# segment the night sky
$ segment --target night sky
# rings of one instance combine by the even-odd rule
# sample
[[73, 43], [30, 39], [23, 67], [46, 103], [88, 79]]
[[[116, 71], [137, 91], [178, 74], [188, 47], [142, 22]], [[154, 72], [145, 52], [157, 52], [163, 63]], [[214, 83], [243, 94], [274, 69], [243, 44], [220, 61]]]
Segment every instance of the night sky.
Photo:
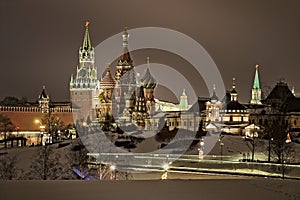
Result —
[[[260, 64], [260, 79], [263, 86], [273, 86], [282, 77], [290, 85], [294, 85], [296, 92], [300, 92], [300, 81], [299, 77], [300, 57], [300, 0], [274, 0], [270, 1], [252, 0], [205, 0], [150, 0], [146, 1], [138, 0], [127, 1], [103, 0], [72, 0], [68, 1], [58, 0], [47, 1], [33, 0], [1, 0], [0, 5], [1, 33], [0, 31], [1, 58], [0, 97], [11, 96], [24, 97], [35, 102], [44, 84], [52, 101], [69, 101], [69, 82], [71, 73], [75, 74], [78, 61], [78, 51], [83, 39], [85, 19], [90, 21], [90, 35], [94, 47], [107, 38], [122, 31], [125, 25], [130, 29], [141, 27], [163, 27], [182, 32], [199, 42], [211, 56], [220, 70], [226, 89], [231, 87], [231, 78], [235, 76], [240, 99], [243, 103], [249, 101], [255, 67], [256, 63]], [[145, 63], [148, 54], [152, 61], [166, 64], [180, 70], [189, 68], [189, 63], [167, 52], [153, 51], [147, 51], [133, 52], [134, 65]], [[201, 78], [191, 78], [192, 84], [200, 86], [196, 90], [198, 96], [208, 96], [208, 91]], [[191, 76], [187, 69], [184, 76]], [[96, 66], [102, 68], [107, 66]]]

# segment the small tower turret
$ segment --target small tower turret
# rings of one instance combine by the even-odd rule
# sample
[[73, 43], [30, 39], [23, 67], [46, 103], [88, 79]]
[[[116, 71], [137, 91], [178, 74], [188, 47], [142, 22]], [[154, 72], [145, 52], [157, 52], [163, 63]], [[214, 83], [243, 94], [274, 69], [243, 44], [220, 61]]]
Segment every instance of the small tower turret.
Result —
[[49, 113], [49, 105], [50, 99], [46, 92], [45, 87], [44, 85], [41, 93], [39, 96], [39, 101], [38, 99], [39, 105], [40, 110], [41, 108], [42, 113]]
[[179, 107], [180, 107], [180, 111], [187, 111], [188, 109], [188, 98], [186, 94], [185, 90], [184, 88], [182, 94], [180, 98], [180, 102]]

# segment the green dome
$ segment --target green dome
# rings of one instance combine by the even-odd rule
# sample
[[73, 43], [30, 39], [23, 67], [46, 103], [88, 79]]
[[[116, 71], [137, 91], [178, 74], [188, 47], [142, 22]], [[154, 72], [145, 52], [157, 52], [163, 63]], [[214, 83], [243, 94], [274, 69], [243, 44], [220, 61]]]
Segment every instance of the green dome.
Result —
[[153, 89], [155, 88], [157, 84], [156, 81], [150, 73], [149, 68], [147, 68], [145, 75], [142, 77], [141, 82], [142, 86], [147, 89]]

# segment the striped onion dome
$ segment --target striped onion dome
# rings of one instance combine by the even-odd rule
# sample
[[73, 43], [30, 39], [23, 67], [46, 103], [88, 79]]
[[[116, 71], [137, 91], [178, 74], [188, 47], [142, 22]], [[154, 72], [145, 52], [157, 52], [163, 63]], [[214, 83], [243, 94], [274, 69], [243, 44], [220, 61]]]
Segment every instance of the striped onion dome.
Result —
[[141, 79], [141, 83], [144, 88], [149, 89], [153, 89], [155, 88], [157, 84], [156, 81], [151, 74], [149, 69], [148, 67], [145, 74]]

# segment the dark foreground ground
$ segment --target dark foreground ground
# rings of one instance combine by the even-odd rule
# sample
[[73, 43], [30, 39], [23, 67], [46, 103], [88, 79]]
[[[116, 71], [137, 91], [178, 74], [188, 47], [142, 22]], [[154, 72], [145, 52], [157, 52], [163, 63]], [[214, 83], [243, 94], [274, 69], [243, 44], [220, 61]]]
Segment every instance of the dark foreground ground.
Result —
[[300, 181], [294, 180], [285, 180], [273, 179], [256, 178], [252, 179], [212, 179], [190, 180], [146, 180], [124, 181], [12, 181], [0, 182], [0, 200], [19, 199], [30, 199], [57, 200], [78, 199], [82, 200], [86, 199], [91, 200], [95, 199], [100, 200], [118, 200], [116, 199], [145, 200], [163, 199], [172, 200], [215, 199], [220, 199], [224, 200], [229, 199], [257, 200], [259, 199], [286, 200], [300, 199]]

